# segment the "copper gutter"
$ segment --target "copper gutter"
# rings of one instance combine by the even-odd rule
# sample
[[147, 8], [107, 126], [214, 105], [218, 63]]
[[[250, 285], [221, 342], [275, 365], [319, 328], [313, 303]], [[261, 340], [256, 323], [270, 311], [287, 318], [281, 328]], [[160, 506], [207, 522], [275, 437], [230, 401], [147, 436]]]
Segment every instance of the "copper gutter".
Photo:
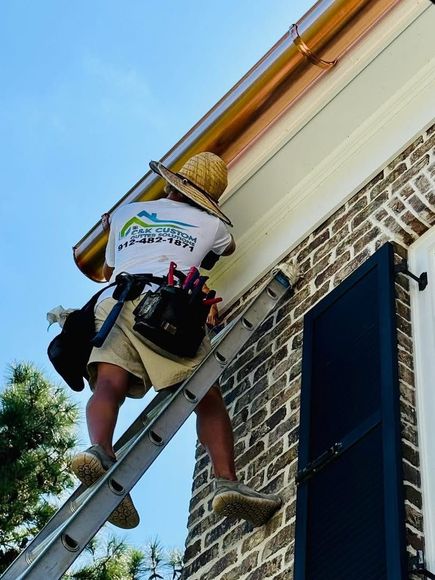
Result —
[[[237, 156], [272, 123], [286, 111], [346, 53], [359, 40], [401, 0], [320, 0], [269, 51], [172, 149], [161, 159], [165, 164], [177, 170], [192, 155], [200, 151], [208, 150], [219, 154], [230, 166]], [[74, 258], [82, 273], [96, 281], [102, 281], [102, 269], [106, 236], [99, 222], [73, 247]], [[162, 194], [162, 180], [148, 171], [120, 200], [111, 210], [124, 203], [159, 198]]]

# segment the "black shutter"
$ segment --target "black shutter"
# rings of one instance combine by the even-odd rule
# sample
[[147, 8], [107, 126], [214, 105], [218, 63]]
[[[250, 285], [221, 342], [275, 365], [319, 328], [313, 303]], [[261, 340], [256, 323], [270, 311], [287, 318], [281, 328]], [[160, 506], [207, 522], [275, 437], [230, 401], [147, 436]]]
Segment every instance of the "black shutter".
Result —
[[406, 580], [406, 554], [400, 436], [400, 420], [394, 289], [394, 265], [392, 244], [386, 244], [364, 264], [311, 310], [305, 317], [304, 336], [296, 525], [295, 580]]

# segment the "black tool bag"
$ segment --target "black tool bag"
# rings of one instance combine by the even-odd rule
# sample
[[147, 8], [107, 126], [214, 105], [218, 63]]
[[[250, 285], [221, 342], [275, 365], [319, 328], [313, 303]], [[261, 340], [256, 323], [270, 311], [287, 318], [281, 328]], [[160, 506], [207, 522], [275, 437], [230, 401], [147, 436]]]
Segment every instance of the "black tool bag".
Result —
[[50, 342], [47, 352], [49, 358], [55, 369], [70, 387], [75, 391], [81, 391], [84, 387], [84, 379], [88, 379], [88, 374], [86, 369], [90, 354], [93, 347], [91, 342], [95, 334], [95, 325], [94, 310], [97, 300], [101, 293], [110, 286], [107, 286], [94, 295], [81, 309], [74, 311], [68, 315], [61, 332]]
[[135, 321], [133, 329], [140, 334], [152, 349], [154, 344], [165, 351], [181, 357], [194, 357], [205, 335], [205, 323], [209, 312], [210, 306], [203, 304], [204, 293], [200, 292], [193, 296], [185, 289], [170, 285], [163, 285], [154, 292], [150, 291], [146, 293], [144, 297], [134, 311]]
[[[111, 329], [125, 301], [137, 298], [143, 291], [145, 284], [149, 282], [161, 282], [163, 278], [156, 278], [150, 274], [131, 275], [123, 272], [117, 276], [116, 281], [98, 292], [80, 309], [69, 314], [61, 331], [50, 343], [47, 350], [48, 356], [55, 369], [74, 391], [81, 391], [84, 387], [84, 379], [88, 379], [87, 366], [92, 348], [101, 346]], [[113, 296], [117, 301], [100, 331], [96, 335], [94, 311], [95, 306], [100, 295], [110, 286], [116, 286]]]

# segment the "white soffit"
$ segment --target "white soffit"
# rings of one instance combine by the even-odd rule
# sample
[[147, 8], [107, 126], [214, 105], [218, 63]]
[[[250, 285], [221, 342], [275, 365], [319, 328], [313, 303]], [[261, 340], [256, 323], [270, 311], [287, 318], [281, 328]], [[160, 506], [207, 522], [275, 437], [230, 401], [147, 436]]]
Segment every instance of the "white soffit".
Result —
[[404, 0], [320, 81], [231, 165], [229, 193], [224, 202], [224, 211], [233, 219], [237, 251], [232, 257], [223, 259], [214, 269], [211, 283], [225, 298], [228, 306], [358, 190], [405, 147], [435, 117], [435, 43], [432, 38], [435, 27], [435, 7], [427, 0]]

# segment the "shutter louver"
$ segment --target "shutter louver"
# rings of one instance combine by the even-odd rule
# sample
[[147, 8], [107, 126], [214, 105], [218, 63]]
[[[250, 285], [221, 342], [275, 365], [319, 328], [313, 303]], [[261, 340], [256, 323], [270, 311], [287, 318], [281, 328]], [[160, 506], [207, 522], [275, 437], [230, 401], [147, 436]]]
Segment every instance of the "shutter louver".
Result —
[[304, 335], [297, 510], [296, 520], [295, 580], [406, 580], [405, 524], [403, 502], [400, 439], [400, 420], [394, 290], [394, 264], [392, 244], [385, 244], [381, 249], [310, 311], [305, 317]]

